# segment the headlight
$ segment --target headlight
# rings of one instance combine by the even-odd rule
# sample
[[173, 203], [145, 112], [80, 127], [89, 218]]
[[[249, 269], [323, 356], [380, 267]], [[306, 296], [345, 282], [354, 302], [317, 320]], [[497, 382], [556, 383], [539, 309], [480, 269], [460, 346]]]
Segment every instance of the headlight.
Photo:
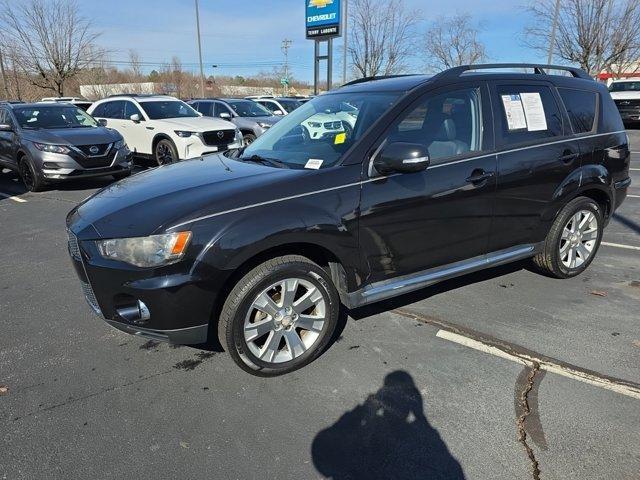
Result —
[[45, 152], [53, 153], [66, 154], [70, 153], [70, 149], [68, 147], [60, 145], [52, 145], [33, 142], [34, 146], [39, 150]]
[[122, 261], [138, 267], [153, 267], [175, 263], [184, 256], [192, 235], [189, 231], [154, 235], [145, 237], [114, 239], [104, 240], [96, 242], [99, 252], [104, 258]]
[[126, 144], [124, 140], [122, 140], [115, 142], [114, 147], [114, 148], [118, 150], [124, 147]]
[[271, 124], [264, 122], [257, 122], [260, 127], [266, 129], [270, 128], [271, 126]]
[[323, 125], [321, 123], [317, 122], [308, 122], [308, 125], [313, 128], [319, 128]]
[[177, 130], [175, 131], [174, 131], [176, 135], [182, 138], [187, 138], [191, 136], [197, 134], [194, 132]]

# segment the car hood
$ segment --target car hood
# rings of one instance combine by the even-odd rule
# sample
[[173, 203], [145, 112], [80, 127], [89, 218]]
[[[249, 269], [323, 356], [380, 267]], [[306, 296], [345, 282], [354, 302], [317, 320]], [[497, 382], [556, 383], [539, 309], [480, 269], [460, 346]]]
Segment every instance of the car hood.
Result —
[[617, 100], [632, 99], [640, 99], [640, 91], [621, 91], [619, 92], [610, 92], [611, 96], [614, 100], [619, 99]]
[[155, 122], [162, 122], [162, 124], [172, 129], [185, 130], [197, 132], [202, 132], [214, 130], [229, 129], [235, 129], [235, 126], [230, 122], [225, 120], [209, 117], [187, 117], [183, 118], [177, 118], [157, 120], [151, 120]]
[[22, 132], [22, 138], [32, 141], [47, 144], [64, 145], [74, 145], [78, 146], [102, 144], [115, 142], [122, 139], [122, 136], [114, 130], [103, 127], [96, 127], [94, 128], [70, 128], [29, 130], [25, 128]]
[[312, 174], [311, 170], [276, 168], [259, 164], [238, 161], [216, 154], [161, 167], [138, 174], [106, 187], [81, 203], [67, 217], [67, 225], [81, 239], [89, 239], [98, 237], [107, 238], [144, 236], [164, 231], [171, 226], [203, 216], [273, 199], [280, 192], [296, 190], [297, 179]]

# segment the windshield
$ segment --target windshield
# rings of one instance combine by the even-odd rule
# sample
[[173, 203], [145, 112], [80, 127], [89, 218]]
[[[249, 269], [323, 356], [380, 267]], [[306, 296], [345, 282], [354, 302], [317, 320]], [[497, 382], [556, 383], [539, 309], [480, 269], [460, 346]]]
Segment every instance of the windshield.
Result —
[[609, 88], [609, 92], [632, 91], [640, 91], [640, 82], [618, 82], [616, 83], [612, 83]]
[[34, 106], [15, 108], [13, 110], [17, 121], [21, 128], [30, 129], [48, 129], [71, 128], [85, 128], [96, 127], [98, 124], [92, 117], [83, 110], [72, 105], [61, 105], [59, 106]]
[[231, 106], [234, 111], [241, 117], [259, 117], [270, 116], [273, 114], [271, 112], [262, 106], [257, 103], [250, 100], [227, 100], [226, 102]]
[[303, 104], [297, 101], [298, 100], [281, 99], [277, 99], [280, 104], [287, 112], [288, 113], [290, 113], [302, 105]]
[[166, 101], [155, 101], [141, 102], [140, 104], [149, 118], [153, 120], [174, 118], [195, 117], [199, 117], [198, 113], [190, 106], [182, 101], [174, 100], [168, 100]]
[[261, 160], [279, 162], [291, 168], [304, 168], [311, 159], [322, 168], [336, 165], [342, 156], [367, 130], [370, 126], [396, 102], [400, 94], [393, 92], [377, 93], [361, 92], [357, 93], [331, 94], [317, 97], [301, 106], [290, 114], [286, 116], [248, 146], [238, 158], [248, 160]]

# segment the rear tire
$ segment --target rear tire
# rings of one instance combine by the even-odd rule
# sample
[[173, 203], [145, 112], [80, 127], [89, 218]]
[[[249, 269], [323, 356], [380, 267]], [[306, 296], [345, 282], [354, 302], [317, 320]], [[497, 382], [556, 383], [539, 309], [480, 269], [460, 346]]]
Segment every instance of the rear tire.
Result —
[[601, 242], [604, 222], [602, 208], [593, 200], [586, 197], [578, 197], [567, 204], [557, 216], [545, 240], [542, 251], [533, 258], [534, 265], [542, 273], [557, 278], [568, 278], [576, 276], [583, 272], [594, 259]]
[[38, 192], [44, 190], [45, 186], [45, 183], [39, 173], [35, 168], [30, 160], [24, 155], [19, 161], [19, 174], [27, 190], [33, 192]]
[[221, 345], [226, 349], [239, 367], [253, 375], [260, 376], [277, 376], [299, 369], [316, 359], [324, 350], [331, 340], [337, 324], [340, 305], [338, 293], [329, 276], [321, 267], [304, 257], [297, 255], [288, 255], [269, 260], [257, 266], [239, 280], [226, 299], [219, 318], [218, 334]]

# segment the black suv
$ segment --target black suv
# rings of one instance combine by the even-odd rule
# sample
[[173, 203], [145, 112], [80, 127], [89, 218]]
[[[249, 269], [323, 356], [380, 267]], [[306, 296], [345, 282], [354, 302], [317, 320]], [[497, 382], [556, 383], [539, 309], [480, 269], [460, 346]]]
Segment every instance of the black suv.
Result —
[[[624, 199], [630, 181], [628, 140], [619, 114], [605, 86], [592, 80], [581, 70], [564, 67], [504, 64], [453, 68], [434, 76], [419, 75], [359, 80], [314, 99], [292, 112], [244, 149], [164, 167], [138, 175], [102, 191], [72, 210], [67, 219], [71, 256], [89, 303], [109, 324], [126, 332], [177, 343], [196, 344], [218, 337], [240, 367], [257, 375], [276, 375], [293, 370], [315, 359], [331, 340], [341, 306], [353, 308], [409, 292], [452, 277], [529, 257], [547, 275], [565, 279], [585, 271], [597, 252], [605, 224]], [[353, 127], [312, 139], [303, 125], [331, 120], [353, 123]], [[507, 67], [530, 68], [534, 73], [503, 73]]]
[[38, 191], [44, 189], [47, 184], [72, 179], [110, 175], [119, 179], [130, 175], [132, 166], [130, 152], [121, 135], [115, 131], [102, 126], [82, 109], [73, 104], [60, 102], [16, 103], [0, 103], [0, 171], [3, 167], [18, 171], [28, 191]]

